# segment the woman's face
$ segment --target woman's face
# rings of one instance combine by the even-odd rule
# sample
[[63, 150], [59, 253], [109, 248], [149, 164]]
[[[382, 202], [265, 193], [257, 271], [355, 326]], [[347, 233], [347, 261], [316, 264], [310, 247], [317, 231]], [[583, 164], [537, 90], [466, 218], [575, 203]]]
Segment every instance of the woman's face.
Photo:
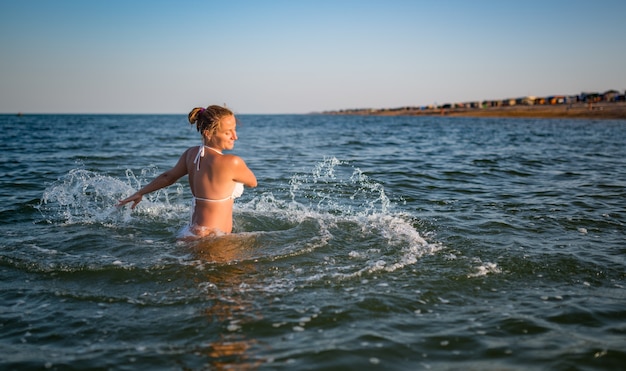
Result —
[[209, 138], [208, 143], [211, 147], [222, 150], [232, 150], [234, 147], [234, 143], [238, 138], [236, 132], [236, 121], [235, 116], [231, 115], [225, 117], [221, 119], [220, 124], [215, 133]]

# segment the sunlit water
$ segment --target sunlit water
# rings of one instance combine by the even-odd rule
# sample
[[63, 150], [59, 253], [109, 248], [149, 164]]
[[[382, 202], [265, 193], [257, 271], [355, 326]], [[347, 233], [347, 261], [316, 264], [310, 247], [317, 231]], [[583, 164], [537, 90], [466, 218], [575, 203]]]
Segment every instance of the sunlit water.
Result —
[[113, 205], [171, 166], [186, 147], [200, 144], [199, 136], [182, 116], [43, 115], [0, 117], [2, 131], [0, 177], [0, 369], [235, 369], [360, 370], [459, 369], [490, 370], [555, 369], [559, 370], [622, 369], [626, 363], [626, 121], [614, 121], [317, 116], [239, 116], [239, 138], [234, 152], [244, 158], [259, 180], [259, 188], [247, 190], [235, 205], [235, 234], [216, 240], [181, 243], [174, 236], [188, 222], [190, 195], [185, 180], [146, 197], [134, 212]]

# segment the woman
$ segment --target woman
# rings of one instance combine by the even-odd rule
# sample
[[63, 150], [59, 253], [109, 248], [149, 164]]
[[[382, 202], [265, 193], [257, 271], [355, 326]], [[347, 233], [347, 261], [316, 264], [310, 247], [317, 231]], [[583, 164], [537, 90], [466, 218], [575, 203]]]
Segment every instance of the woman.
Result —
[[166, 171], [131, 196], [119, 202], [118, 207], [133, 201], [132, 210], [142, 199], [143, 195], [171, 185], [184, 175], [188, 175], [190, 188], [193, 198], [190, 224], [181, 233], [180, 238], [195, 238], [227, 234], [232, 232], [232, 214], [234, 199], [240, 196], [243, 191], [243, 186], [257, 187], [256, 177], [239, 156], [223, 154], [223, 150], [232, 150], [237, 139], [235, 117], [232, 111], [224, 107], [213, 105], [206, 108], [194, 108], [187, 117], [191, 125], [195, 124], [203, 139], [202, 146], [188, 148], [181, 156], [174, 167]]

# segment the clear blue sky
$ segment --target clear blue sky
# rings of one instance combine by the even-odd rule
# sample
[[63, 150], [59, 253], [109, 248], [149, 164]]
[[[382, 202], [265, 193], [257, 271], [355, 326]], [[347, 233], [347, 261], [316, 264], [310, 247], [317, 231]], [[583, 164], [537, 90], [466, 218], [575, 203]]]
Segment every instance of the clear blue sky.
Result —
[[70, 0], [0, 0], [0, 113], [187, 113], [194, 106], [225, 103], [237, 113], [300, 113], [349, 108], [377, 108], [515, 97], [529, 95], [575, 94], [584, 91], [626, 90], [626, 0], [551, 0], [547, 1], [467, 0], [377, 0], [194, 1]]

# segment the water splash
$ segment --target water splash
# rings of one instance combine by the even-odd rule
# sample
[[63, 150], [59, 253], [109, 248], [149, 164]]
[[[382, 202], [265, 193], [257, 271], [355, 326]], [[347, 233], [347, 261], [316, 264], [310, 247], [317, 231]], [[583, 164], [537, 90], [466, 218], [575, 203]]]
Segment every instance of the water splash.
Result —
[[[416, 228], [418, 221], [414, 216], [397, 209], [397, 205], [387, 196], [384, 186], [366, 175], [348, 162], [330, 156], [319, 162], [309, 171], [293, 174], [289, 181], [287, 192], [282, 194], [279, 186], [273, 185], [271, 191], [258, 195], [250, 191], [235, 203], [235, 232], [255, 236], [253, 246], [260, 251], [249, 254], [255, 259], [261, 258], [279, 264], [303, 259], [320, 262], [296, 274], [296, 280], [314, 281], [328, 278], [341, 279], [379, 272], [392, 272], [417, 262], [422, 256], [436, 252], [442, 247], [437, 244], [427, 242]], [[115, 207], [118, 200], [127, 196], [152, 179], [158, 171], [149, 167], [137, 175], [128, 169], [124, 180], [82, 169], [74, 169], [46, 188], [38, 207], [48, 222], [70, 224], [101, 224], [107, 227], [125, 226], [140, 221], [144, 240], [162, 234], [164, 224], [181, 226], [188, 218], [189, 207], [185, 196], [191, 197], [182, 183], [148, 194], [133, 212], [129, 207], [119, 208]]]
[[379, 213], [386, 213], [390, 211], [390, 202], [381, 183], [374, 182], [359, 169], [355, 168], [345, 161], [341, 161], [334, 157], [325, 157], [323, 161], [317, 163], [310, 173], [297, 174], [293, 175], [290, 181], [290, 195], [293, 204], [339, 215], [357, 215], [364, 216]]
[[[142, 170], [140, 176], [136, 176], [132, 171], [126, 170], [126, 181], [80, 168], [71, 170], [65, 175], [47, 187], [44, 191], [38, 207], [43, 216], [49, 223], [60, 222], [67, 224], [118, 223], [126, 223], [132, 220], [131, 212], [128, 207], [121, 208], [115, 207], [119, 200], [131, 194], [145, 183], [145, 179], [153, 177], [157, 169], [151, 168]], [[181, 184], [177, 184], [171, 187], [146, 195], [137, 208], [140, 214], [168, 216], [168, 210], [177, 209], [170, 201], [171, 194], [179, 194], [183, 193]]]
[[[388, 197], [382, 184], [373, 180], [349, 163], [329, 156], [319, 163], [309, 172], [294, 174], [289, 181], [289, 200], [276, 198], [273, 193], [265, 194], [240, 207], [243, 213], [265, 214], [269, 219], [283, 226], [283, 230], [271, 233], [272, 242], [280, 246], [274, 253], [276, 259], [288, 259], [303, 253], [308, 257], [322, 251], [320, 264], [313, 266], [307, 274], [299, 267], [295, 275], [296, 279], [304, 277], [309, 281], [317, 281], [329, 278], [344, 279], [379, 272], [391, 272], [415, 263], [424, 255], [433, 253], [441, 249], [441, 245], [427, 242], [416, 229], [417, 220], [407, 213], [396, 209], [396, 205]], [[302, 246], [303, 239], [307, 242]]]

